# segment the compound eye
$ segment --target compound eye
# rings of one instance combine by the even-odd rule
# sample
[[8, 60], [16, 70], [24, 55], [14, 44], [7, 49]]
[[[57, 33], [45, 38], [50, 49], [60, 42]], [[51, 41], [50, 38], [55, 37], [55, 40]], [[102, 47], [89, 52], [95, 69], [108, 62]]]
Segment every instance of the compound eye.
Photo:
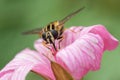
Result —
[[46, 42], [46, 34], [45, 31], [42, 35], [42, 37]]
[[58, 32], [56, 30], [52, 30], [49, 32], [51, 32], [55, 40], [58, 36]]

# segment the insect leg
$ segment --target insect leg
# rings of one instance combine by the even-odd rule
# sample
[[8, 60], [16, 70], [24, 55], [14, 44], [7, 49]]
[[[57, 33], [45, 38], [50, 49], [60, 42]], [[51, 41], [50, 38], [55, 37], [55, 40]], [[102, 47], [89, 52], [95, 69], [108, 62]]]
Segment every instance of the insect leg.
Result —
[[46, 44], [49, 44], [45, 41], [43, 41], [42, 44], [49, 49], [50, 49], [48, 45]]
[[[42, 44], [46, 47], [51, 50], [51, 48], [49, 48], [48, 43], [45, 41], [43, 41]], [[55, 43], [51, 43], [53, 46], [55, 50], [56, 52], [57, 50], [55, 46]]]
[[55, 44], [56, 43], [52, 43], [52, 44], [54, 48], [56, 52], [57, 50]]
[[59, 36], [61, 37], [57, 38], [59, 41], [58, 45], [59, 43], [59, 50], [60, 48], [60, 42], [65, 38], [63, 36]]

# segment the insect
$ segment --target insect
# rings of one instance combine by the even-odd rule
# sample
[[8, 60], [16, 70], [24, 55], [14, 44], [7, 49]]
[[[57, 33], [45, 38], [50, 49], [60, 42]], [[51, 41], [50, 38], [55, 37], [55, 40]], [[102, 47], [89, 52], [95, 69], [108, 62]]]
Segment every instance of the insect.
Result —
[[57, 49], [55, 45], [55, 40], [59, 40], [59, 49], [60, 47], [60, 43], [63, 39], [62, 33], [64, 32], [64, 23], [66, 22], [72, 17], [76, 14], [80, 12], [80, 11], [84, 9], [84, 7], [81, 8], [74, 12], [70, 14], [61, 20], [55, 21], [50, 23], [46, 26], [44, 28], [40, 28], [28, 31], [23, 33], [24, 34], [39, 34], [40, 36], [40, 38], [41, 36], [43, 40], [43, 44], [46, 46], [48, 44], [52, 44], [55, 50], [57, 51]]

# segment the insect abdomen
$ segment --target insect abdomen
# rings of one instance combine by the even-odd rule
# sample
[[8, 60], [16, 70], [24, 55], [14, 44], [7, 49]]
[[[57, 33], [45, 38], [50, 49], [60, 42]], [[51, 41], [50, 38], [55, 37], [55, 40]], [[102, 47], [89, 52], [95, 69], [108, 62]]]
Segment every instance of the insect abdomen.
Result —
[[54, 28], [55, 30], [54, 25], [50, 24], [46, 26], [43, 30], [43, 32], [48, 32], [46, 31], [54, 30]]

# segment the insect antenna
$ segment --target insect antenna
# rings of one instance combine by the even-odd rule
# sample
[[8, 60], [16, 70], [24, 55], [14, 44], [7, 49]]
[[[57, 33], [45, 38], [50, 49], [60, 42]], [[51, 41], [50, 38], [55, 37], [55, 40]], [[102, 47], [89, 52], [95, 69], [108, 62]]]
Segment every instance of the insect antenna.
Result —
[[70, 14], [61, 20], [60, 21], [60, 25], [64, 24], [66, 22], [70, 19], [75, 15], [84, 9], [86, 7], [83, 7], [74, 12]]

